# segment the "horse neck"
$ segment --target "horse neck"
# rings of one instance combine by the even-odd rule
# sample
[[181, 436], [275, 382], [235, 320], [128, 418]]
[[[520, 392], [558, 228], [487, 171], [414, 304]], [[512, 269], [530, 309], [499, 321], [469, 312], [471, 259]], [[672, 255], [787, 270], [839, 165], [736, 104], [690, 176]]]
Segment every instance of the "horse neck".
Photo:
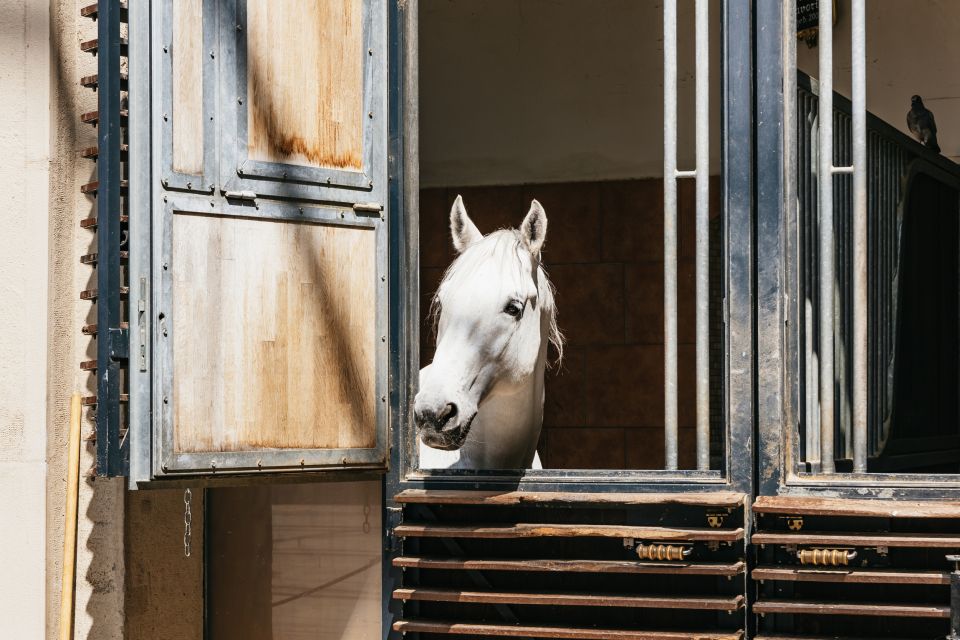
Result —
[[513, 383], [507, 388], [499, 388], [490, 393], [479, 406], [477, 415], [471, 428], [471, 436], [463, 449], [461, 458], [464, 468], [528, 468], [535, 454], [543, 419], [544, 385], [549, 325], [549, 319], [542, 321], [541, 346], [536, 364], [530, 375]]

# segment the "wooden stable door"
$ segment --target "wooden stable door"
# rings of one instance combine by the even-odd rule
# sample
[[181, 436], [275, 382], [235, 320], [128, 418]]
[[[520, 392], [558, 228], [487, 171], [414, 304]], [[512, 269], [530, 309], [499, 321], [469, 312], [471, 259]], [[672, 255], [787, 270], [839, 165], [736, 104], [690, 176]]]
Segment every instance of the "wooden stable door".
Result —
[[375, 469], [387, 466], [387, 246], [386, 7], [371, 0], [300, 0], [278, 3], [261, 0], [187, 0], [153, 5], [150, 97], [132, 95], [134, 113], [149, 113], [152, 160], [150, 187], [151, 223], [132, 235], [149, 255], [149, 266], [138, 273], [143, 291], [141, 330], [152, 337], [151, 354], [140, 373], [149, 380], [152, 402], [133, 408], [132, 422], [152, 437], [152, 447], [139, 446], [140, 469], [149, 468], [149, 476], [286, 470]]

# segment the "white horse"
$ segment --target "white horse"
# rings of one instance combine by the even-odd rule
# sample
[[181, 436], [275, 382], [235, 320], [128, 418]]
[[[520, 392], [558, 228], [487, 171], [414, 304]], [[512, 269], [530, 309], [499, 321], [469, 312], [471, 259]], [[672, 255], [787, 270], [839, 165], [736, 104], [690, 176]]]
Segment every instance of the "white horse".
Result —
[[432, 363], [420, 370], [420, 388], [415, 400], [414, 413], [419, 436], [420, 468], [502, 469], [541, 468], [536, 449], [543, 421], [544, 383], [548, 343], [552, 343], [562, 357], [562, 337], [556, 325], [553, 289], [539, 260], [547, 229], [547, 215], [535, 199], [519, 229], [500, 230], [483, 237], [468, 215], [459, 195], [449, 212], [453, 245], [459, 254], [445, 274], [434, 299], [434, 314], [439, 314], [436, 352]]

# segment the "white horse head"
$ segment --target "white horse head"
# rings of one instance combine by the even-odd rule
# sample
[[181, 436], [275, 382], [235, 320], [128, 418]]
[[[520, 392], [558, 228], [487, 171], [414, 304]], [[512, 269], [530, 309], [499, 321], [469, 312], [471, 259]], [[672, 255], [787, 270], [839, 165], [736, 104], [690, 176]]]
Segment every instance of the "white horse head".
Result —
[[420, 440], [420, 468], [514, 469], [530, 467], [534, 462], [543, 417], [544, 381], [548, 342], [562, 350], [562, 337], [556, 326], [553, 289], [539, 260], [548, 222], [543, 208], [535, 199], [519, 229], [502, 230], [483, 236], [468, 215], [458, 195], [449, 214], [453, 245], [459, 254], [445, 274], [434, 299], [434, 313], [439, 314], [436, 352], [432, 363], [420, 371], [420, 389], [415, 399], [414, 414]]

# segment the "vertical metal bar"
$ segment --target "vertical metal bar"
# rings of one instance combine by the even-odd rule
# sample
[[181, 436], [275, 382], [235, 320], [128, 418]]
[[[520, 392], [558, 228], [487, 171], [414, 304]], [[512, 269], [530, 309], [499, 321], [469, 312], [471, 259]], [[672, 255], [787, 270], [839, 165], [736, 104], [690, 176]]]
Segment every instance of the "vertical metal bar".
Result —
[[676, 26], [677, 0], [664, 0], [663, 16], [664, 22], [663, 46], [664, 56], [664, 259], [664, 415], [665, 469], [675, 471], [678, 467], [678, 412], [677, 389], [677, 151], [677, 41]]
[[696, 92], [695, 96], [696, 140], [696, 216], [695, 229], [696, 361], [696, 429], [697, 469], [709, 471], [710, 465], [709, 361], [709, 129], [709, 0], [696, 0], [695, 14]]
[[960, 556], [956, 555], [946, 555], [947, 561], [953, 564], [953, 569], [950, 575], [950, 632], [946, 640], [960, 640]]
[[867, 254], [867, 202], [866, 157], [867, 135], [866, 129], [865, 10], [865, 0], [852, 0], [851, 7], [852, 31], [852, 68], [853, 176], [853, 346], [853, 450], [854, 472], [867, 472]]
[[97, 349], [97, 474], [104, 476], [126, 475], [126, 465], [121, 451], [120, 381], [121, 362], [114, 348], [114, 331], [119, 331], [121, 306], [120, 294], [121, 184], [120, 67], [120, 5], [116, 0], [102, 0], [98, 9], [98, 149], [97, 172], [98, 181], [97, 200], [97, 322], [98, 326]]
[[833, 161], [832, 6], [832, 2], [820, 2], [819, 7], [818, 45], [819, 49], [819, 102], [818, 109], [819, 131], [819, 150], [818, 177], [820, 224], [819, 228], [820, 282], [820, 386], [821, 468], [823, 473], [835, 473], [834, 438], [834, 263], [833, 182]]

